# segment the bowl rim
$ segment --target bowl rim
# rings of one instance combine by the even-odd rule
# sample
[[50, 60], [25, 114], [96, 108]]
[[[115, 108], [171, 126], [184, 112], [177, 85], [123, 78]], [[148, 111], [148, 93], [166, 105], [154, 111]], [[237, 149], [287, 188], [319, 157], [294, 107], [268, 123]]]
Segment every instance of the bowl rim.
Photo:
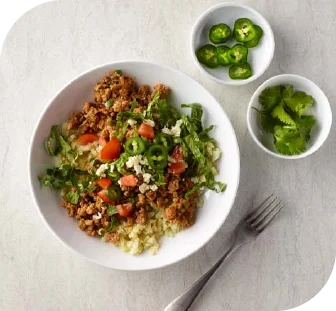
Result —
[[[300, 75], [292, 74], [281, 74], [272, 77], [263, 82], [255, 91], [252, 96], [249, 102], [247, 110], [247, 114], [246, 118], [248, 130], [253, 139], [259, 147], [267, 153], [278, 158], [290, 160], [300, 159], [308, 156], [312, 154], [318, 150], [323, 144], [326, 140], [329, 135], [332, 123], [332, 112], [328, 98], [319, 86], [311, 80], [307, 78]], [[317, 141], [308, 149], [304, 152], [300, 154], [291, 156], [277, 153], [270, 150], [263, 145], [256, 136], [251, 126], [252, 110], [252, 105], [257, 95], [272, 82], [275, 80], [281, 79], [284, 78], [291, 78], [303, 81], [304, 84], [310, 84], [324, 95], [326, 99], [326, 103], [328, 108], [328, 113], [330, 122], [324, 123], [323, 127], [328, 129], [323, 136]]]
[[[257, 79], [265, 73], [274, 57], [275, 45], [274, 34], [272, 29], [269, 23], [263, 15], [250, 6], [233, 2], [224, 2], [211, 7], [201, 14], [195, 23], [192, 29], [190, 43], [190, 49], [192, 57], [198, 69], [208, 77], [213, 80], [217, 82], [225, 85], [236, 86], [245, 85]], [[270, 45], [271, 49], [271, 55], [265, 64], [265, 68], [257, 74], [252, 75], [250, 78], [246, 79], [239, 80], [225, 81], [214, 76], [206, 71], [200, 63], [199, 63], [195, 54], [195, 45], [196, 29], [203, 20], [205, 20], [208, 15], [218, 9], [224, 7], [237, 7], [245, 9], [251, 12], [263, 20], [271, 35]]]
[[[34, 127], [29, 145], [28, 164], [28, 181], [31, 194], [37, 210], [44, 223], [54, 237], [74, 253], [78, 255], [82, 258], [99, 266], [110, 269], [124, 271], [146, 271], [155, 270], [169, 266], [170, 266], [186, 259], [204, 247], [216, 234], [224, 224], [233, 207], [237, 195], [240, 179], [240, 152], [237, 137], [231, 121], [225, 111], [212, 94], [208, 90], [192, 77], [182, 71], [171, 67], [147, 60], [129, 59], [124, 59], [105, 63], [95, 66], [77, 75], [67, 83], [63, 85], [49, 101], [42, 111]], [[33, 185], [33, 179], [37, 176], [33, 176], [32, 167], [33, 159], [32, 155], [33, 145], [36, 138], [39, 125], [47, 111], [50, 109], [53, 102], [66, 88], [84, 76], [98, 69], [125, 63], [137, 63], [154, 65], [174, 72], [180, 74], [186, 78], [194, 81], [199, 87], [203, 88], [218, 105], [222, 112], [227, 124], [231, 129], [233, 133], [234, 144], [235, 152], [238, 154], [237, 163], [238, 168], [237, 173], [236, 183], [232, 184], [233, 190], [233, 200], [228, 206], [228, 212], [218, 226], [208, 238], [204, 240], [204, 242], [199, 244], [193, 251], [173, 262], [162, 264], [160, 263], [153, 267], [142, 267], [140, 268], [134, 267], [121, 268], [108, 266], [92, 258], [88, 257], [75, 249], [58, 235], [52, 228], [45, 217], [39, 204], [37, 198]]]

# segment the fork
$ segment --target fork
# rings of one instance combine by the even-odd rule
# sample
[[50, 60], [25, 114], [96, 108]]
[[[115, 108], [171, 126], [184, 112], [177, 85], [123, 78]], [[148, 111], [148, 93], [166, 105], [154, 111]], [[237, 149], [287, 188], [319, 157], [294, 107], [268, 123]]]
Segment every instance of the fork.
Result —
[[243, 219], [240, 222], [234, 230], [234, 238], [232, 243], [228, 250], [223, 255], [214, 265], [211, 269], [210, 269], [197, 281], [193, 284], [182, 294], [170, 303], [163, 311], [184, 311], [188, 310], [200, 292], [208, 281], [228, 257], [241, 246], [254, 240], [272, 221], [285, 205], [274, 195], [272, 194], [267, 198], [255, 209], [251, 212]]

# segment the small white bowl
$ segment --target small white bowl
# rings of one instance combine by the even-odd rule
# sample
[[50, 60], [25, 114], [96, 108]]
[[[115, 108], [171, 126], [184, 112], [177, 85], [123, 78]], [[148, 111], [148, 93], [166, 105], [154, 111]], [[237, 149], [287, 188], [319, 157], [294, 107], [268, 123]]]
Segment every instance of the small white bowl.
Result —
[[[332, 113], [328, 99], [320, 88], [312, 81], [302, 76], [290, 74], [284, 74], [282, 75], [274, 76], [263, 83], [254, 93], [250, 101], [247, 112], [247, 123], [248, 129], [252, 137], [259, 147], [268, 153], [276, 157], [286, 159], [296, 159], [303, 158], [313, 153], [321, 147], [329, 134], [332, 122]], [[303, 91], [312, 96], [316, 100], [309, 114], [315, 115], [316, 123], [311, 132], [311, 137], [307, 144], [307, 150], [299, 155], [288, 156], [277, 153], [274, 146], [272, 136], [264, 131], [261, 126], [260, 118], [260, 114], [251, 108], [253, 107], [260, 109], [262, 108], [259, 102], [259, 96], [265, 88], [280, 85], [293, 85], [295, 91]]]
[[[210, 8], [201, 15], [196, 22], [192, 30], [191, 39], [191, 50], [192, 56], [198, 68], [210, 78], [220, 83], [228, 85], [242, 85], [247, 84], [255, 80], [263, 74], [269, 66], [273, 57], [275, 45], [273, 32], [267, 20], [259, 13], [253, 9], [245, 5], [234, 3], [223, 3]], [[208, 36], [210, 28], [215, 24], [224, 23], [228, 25], [233, 30], [234, 23], [237, 19], [246, 17], [250, 19], [254, 24], [258, 25], [263, 29], [264, 33], [259, 43], [256, 47], [249, 49], [248, 61], [251, 66], [253, 74], [250, 78], [241, 80], [234, 80], [229, 77], [229, 67], [218, 67], [214, 69], [208, 68], [199, 62], [194, 52], [200, 47], [206, 44], [210, 43]], [[237, 43], [235, 40], [231, 39], [224, 45], [232, 46]]]

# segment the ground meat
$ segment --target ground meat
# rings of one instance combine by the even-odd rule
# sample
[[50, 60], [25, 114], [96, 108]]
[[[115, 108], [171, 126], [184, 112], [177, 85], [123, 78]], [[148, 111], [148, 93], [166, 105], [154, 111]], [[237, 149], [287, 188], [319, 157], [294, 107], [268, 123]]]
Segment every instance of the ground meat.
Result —
[[167, 203], [165, 198], [163, 197], [158, 197], [156, 203], [157, 207], [162, 208], [163, 208], [167, 207]]
[[129, 100], [119, 99], [115, 101], [113, 105], [113, 111], [118, 113], [124, 111], [129, 110], [131, 103]]
[[70, 130], [77, 130], [81, 124], [84, 120], [84, 116], [83, 113], [79, 112], [73, 112], [69, 118], [67, 122], [67, 129]]
[[136, 207], [141, 207], [145, 206], [146, 202], [146, 198], [145, 195], [141, 194], [138, 194], [136, 205]]
[[177, 214], [176, 211], [176, 206], [173, 204], [169, 206], [170, 207], [165, 208], [164, 212], [166, 219], [171, 221], [174, 220], [175, 220]]
[[162, 99], [168, 96], [170, 90], [169, 87], [165, 86], [162, 84], [158, 84], [154, 86], [154, 89], [151, 96], [153, 98], [158, 91], [160, 94], [160, 98]]
[[118, 234], [114, 232], [110, 233], [108, 232], [104, 234], [104, 238], [106, 242], [110, 242], [115, 245], [118, 245], [120, 241], [120, 238]]
[[173, 193], [177, 191], [179, 187], [179, 177], [174, 177], [168, 184], [168, 188], [169, 192]]
[[139, 209], [135, 212], [136, 218], [136, 223], [140, 224], [144, 224], [146, 221], [146, 212], [144, 208], [143, 207]]
[[70, 203], [63, 199], [61, 203], [61, 206], [66, 208], [69, 216], [72, 217], [74, 217], [75, 216], [77, 211], [78, 205], [77, 205]]
[[146, 196], [149, 201], [154, 201], [156, 199], [157, 195], [158, 194], [154, 191], [150, 191], [152, 190], [146, 192]]
[[128, 129], [125, 135], [126, 139], [127, 139], [133, 136], [135, 131], [135, 129], [133, 128], [128, 128]]

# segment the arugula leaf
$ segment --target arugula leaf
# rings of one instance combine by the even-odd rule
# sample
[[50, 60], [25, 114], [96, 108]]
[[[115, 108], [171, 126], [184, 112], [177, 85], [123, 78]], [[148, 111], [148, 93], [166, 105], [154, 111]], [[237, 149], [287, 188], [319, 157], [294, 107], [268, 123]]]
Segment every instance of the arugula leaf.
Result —
[[295, 121], [292, 118], [285, 110], [283, 104], [283, 102], [280, 103], [280, 104], [275, 107], [271, 114], [273, 118], [277, 118], [278, 119], [282, 122], [289, 125], [295, 125]]
[[65, 194], [65, 199], [70, 203], [74, 204], [78, 204], [79, 198], [79, 193], [76, 191], [70, 191]]
[[310, 115], [304, 116], [300, 116], [302, 117], [297, 120], [297, 126], [300, 132], [300, 135], [305, 138], [305, 139], [307, 142], [310, 138], [310, 133], [312, 128], [315, 124], [316, 122], [314, 116]]
[[274, 130], [274, 143], [276, 148], [279, 153], [287, 155], [293, 155], [303, 153], [306, 149], [306, 141], [304, 137], [300, 136], [300, 132], [297, 128], [290, 126], [276, 126]]
[[182, 104], [181, 107], [184, 108], [191, 108], [191, 121], [195, 126], [197, 134], [198, 133], [202, 131], [202, 119], [203, 111], [202, 106], [198, 103], [194, 103], [190, 104]]
[[292, 111], [298, 114], [298, 116], [301, 116], [304, 111], [308, 108], [312, 106], [314, 102], [314, 98], [312, 96], [308, 95], [304, 92], [300, 91], [298, 91], [294, 93], [292, 97], [288, 98], [284, 98], [284, 102], [286, 106], [287, 107]]
[[283, 86], [279, 85], [280, 86], [271, 87], [264, 89], [261, 93], [259, 97], [259, 101], [260, 103], [263, 107], [263, 111], [267, 112], [271, 112], [275, 107], [275, 106], [279, 104], [281, 100], [281, 93], [283, 89]]
[[283, 99], [292, 97], [293, 93], [294, 93], [293, 89], [293, 85], [289, 85], [289, 86], [285, 88], [282, 92], [282, 97]]

